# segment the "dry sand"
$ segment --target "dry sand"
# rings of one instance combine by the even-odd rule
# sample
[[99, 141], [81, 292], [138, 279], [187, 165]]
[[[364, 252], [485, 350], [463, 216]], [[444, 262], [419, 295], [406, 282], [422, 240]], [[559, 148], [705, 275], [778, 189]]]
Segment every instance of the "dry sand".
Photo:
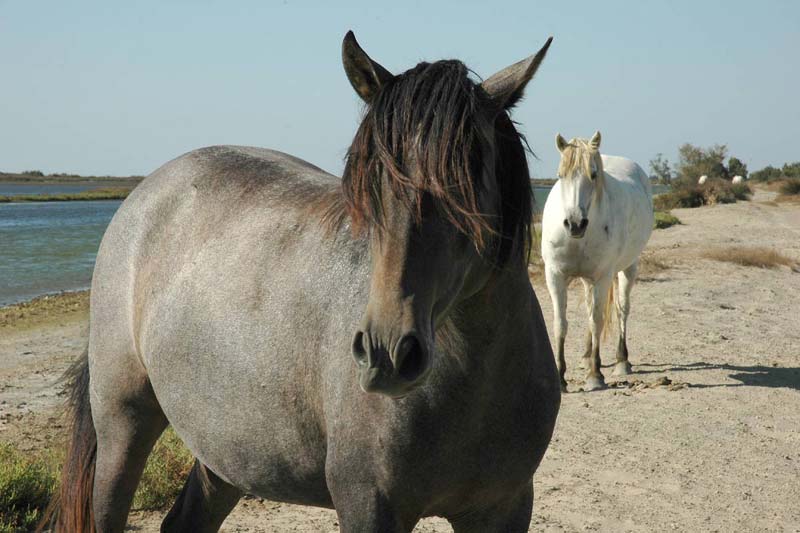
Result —
[[[720, 246], [769, 246], [800, 262], [800, 205], [771, 202], [770, 192], [759, 191], [752, 202], [674, 211], [684, 224], [655, 232], [645, 253], [645, 266], [633, 294], [629, 344], [634, 373], [628, 383], [614, 383], [609, 367], [604, 371], [612, 387], [595, 393], [571, 392], [564, 396], [554, 439], [535, 478], [536, 497], [531, 531], [800, 531], [800, 275], [783, 266], [772, 271], [703, 259], [703, 252]], [[86, 310], [80, 296], [50, 313], [34, 314], [31, 309], [0, 314], [0, 440], [13, 441], [27, 450], [46, 446], [62, 432], [56, 415], [61, 390], [54, 382], [86, 342]], [[245, 498], [227, 520], [222, 531], [273, 532], [338, 532], [335, 512]], [[585, 324], [580, 283], [570, 288], [568, 354], [570, 392], [579, 390], [583, 373], [578, 367]], [[131, 530], [157, 531], [162, 513], [132, 513]], [[539, 275], [533, 273], [533, 282], [549, 326], [552, 322], [551, 302]], [[445, 520], [427, 519], [415, 531], [434, 532], [451, 531]], [[603, 347], [604, 362], [612, 363], [615, 344], [609, 339]]]

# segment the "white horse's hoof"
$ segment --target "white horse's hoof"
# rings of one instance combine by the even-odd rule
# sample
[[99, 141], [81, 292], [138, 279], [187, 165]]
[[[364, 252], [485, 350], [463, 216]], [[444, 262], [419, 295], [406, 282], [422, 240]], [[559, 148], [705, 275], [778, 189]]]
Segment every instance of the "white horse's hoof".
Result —
[[613, 373], [614, 376], [626, 376], [632, 374], [632, 367], [628, 361], [619, 361], [615, 366]]
[[591, 375], [586, 378], [584, 386], [584, 390], [588, 392], [589, 391], [600, 390], [606, 388], [606, 384], [602, 375], [596, 376]]

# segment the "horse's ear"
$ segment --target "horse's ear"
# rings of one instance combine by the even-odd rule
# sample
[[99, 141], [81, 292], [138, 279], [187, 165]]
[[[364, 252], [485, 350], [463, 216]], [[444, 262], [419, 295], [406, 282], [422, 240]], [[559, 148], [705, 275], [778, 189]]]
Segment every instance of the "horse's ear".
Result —
[[595, 150], [599, 150], [601, 142], [601, 133], [598, 131], [596, 131], [590, 140], [590, 146]]
[[348, 31], [344, 38], [342, 46], [342, 59], [345, 71], [352, 86], [360, 97], [367, 103], [371, 103], [374, 97], [383, 85], [393, 78], [392, 74], [379, 64], [371, 59], [359, 45], [352, 31]]
[[568, 143], [562, 136], [560, 133], [557, 133], [556, 138], [556, 145], [559, 152], [563, 152], [563, 150], [567, 147]]
[[549, 37], [543, 47], [535, 54], [496, 73], [484, 81], [481, 86], [497, 105], [501, 109], [508, 109], [514, 106], [521, 98], [527, 84], [533, 77], [544, 58], [548, 50], [553, 38]]

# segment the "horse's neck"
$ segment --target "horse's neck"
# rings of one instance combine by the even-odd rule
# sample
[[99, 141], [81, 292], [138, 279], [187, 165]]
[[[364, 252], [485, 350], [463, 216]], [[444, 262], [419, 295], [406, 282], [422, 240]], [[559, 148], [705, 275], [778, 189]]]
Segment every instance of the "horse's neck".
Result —
[[599, 187], [595, 190], [595, 197], [593, 201], [588, 216], [591, 223], [605, 223], [611, 215], [611, 197], [609, 189], [609, 177], [604, 175]]
[[495, 346], [502, 344], [497, 337], [524, 325], [529, 318], [527, 311], [530, 305], [531, 291], [530, 283], [527, 277], [527, 268], [523, 265], [508, 265], [507, 267], [495, 273], [482, 289], [459, 304], [456, 309], [451, 324], [455, 335], [460, 338], [466, 351], [475, 350], [480, 353], [484, 344]]

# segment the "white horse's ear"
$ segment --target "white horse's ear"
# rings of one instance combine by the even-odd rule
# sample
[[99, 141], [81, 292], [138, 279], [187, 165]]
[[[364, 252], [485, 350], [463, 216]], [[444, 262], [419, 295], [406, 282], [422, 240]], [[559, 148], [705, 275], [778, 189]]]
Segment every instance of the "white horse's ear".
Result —
[[601, 142], [601, 133], [598, 131], [596, 131], [590, 140], [590, 144], [593, 149], [598, 150], [600, 146]]
[[527, 84], [533, 77], [544, 58], [552, 41], [552, 37], [549, 37], [543, 47], [535, 54], [496, 73], [481, 83], [481, 87], [497, 105], [499, 109], [508, 109], [512, 107], [522, 98], [524, 90]]
[[568, 142], [564, 139], [560, 133], [557, 133], [556, 138], [556, 144], [557, 148], [561, 153], [565, 149], [568, 144]]
[[360, 97], [369, 104], [382, 86], [392, 79], [393, 75], [387, 70], [369, 57], [359, 45], [352, 31], [348, 31], [344, 38], [342, 46], [342, 58], [345, 71], [352, 86]]

